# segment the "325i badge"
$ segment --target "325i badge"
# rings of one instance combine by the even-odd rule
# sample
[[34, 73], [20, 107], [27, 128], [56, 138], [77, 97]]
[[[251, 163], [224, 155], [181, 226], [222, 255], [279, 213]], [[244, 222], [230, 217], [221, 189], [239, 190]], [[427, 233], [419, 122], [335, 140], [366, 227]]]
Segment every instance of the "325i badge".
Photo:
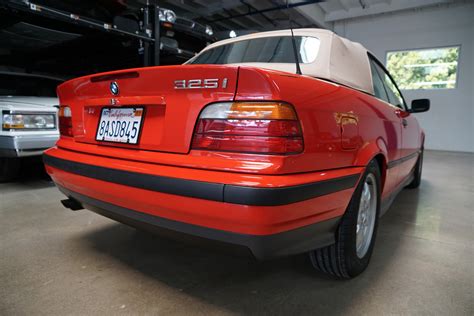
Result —
[[[211, 78], [213, 79], [198, 79], [182, 80], [178, 80], [174, 81], [174, 89], [214, 89], [219, 88], [220, 85], [222, 88], [226, 88], [228, 80], [229, 79], [225, 78], [221, 80], [216, 78]], [[221, 81], [221, 86], [220, 84]]]

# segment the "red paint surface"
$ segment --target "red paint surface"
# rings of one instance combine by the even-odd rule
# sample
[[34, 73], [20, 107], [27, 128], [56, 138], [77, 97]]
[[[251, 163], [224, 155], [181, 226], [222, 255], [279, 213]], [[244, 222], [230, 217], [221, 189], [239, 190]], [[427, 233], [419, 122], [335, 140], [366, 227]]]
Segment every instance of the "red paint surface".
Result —
[[[140, 77], [116, 79], [121, 89], [119, 96], [112, 96], [109, 90], [110, 81], [91, 82], [89, 77], [83, 77], [63, 83], [58, 89], [61, 104], [71, 106], [74, 138], [62, 137], [55, 148], [49, 150], [47, 154], [65, 159], [125, 170], [203, 181], [263, 187], [276, 187], [307, 183], [362, 172], [367, 163], [377, 155], [383, 156], [384, 164], [417, 151], [422, 145], [422, 131], [412, 115], [369, 95], [349, 88], [310, 77], [248, 67], [197, 65], [135, 68]], [[75, 175], [48, 167], [54, 181], [72, 190], [95, 198], [155, 215], [204, 226], [245, 233], [266, 234], [287, 230], [343, 214], [353, 190], [348, 190], [322, 197], [284, 206], [261, 207], [236, 205], [176, 196], [127, 187]], [[300, 123], [305, 147], [302, 153], [291, 155], [264, 155], [190, 149], [199, 114], [209, 102], [244, 101], [286, 101], [294, 106]], [[145, 106], [145, 115], [139, 145], [101, 143], [94, 140], [101, 107], [110, 106], [111, 98], [119, 106]], [[383, 167], [384, 197], [409, 175], [416, 162], [416, 157], [388, 170]], [[214, 89], [174, 90], [174, 80], [206, 79], [207, 78], [228, 79], [227, 87]], [[409, 120], [409, 128], [402, 127], [402, 119]]]

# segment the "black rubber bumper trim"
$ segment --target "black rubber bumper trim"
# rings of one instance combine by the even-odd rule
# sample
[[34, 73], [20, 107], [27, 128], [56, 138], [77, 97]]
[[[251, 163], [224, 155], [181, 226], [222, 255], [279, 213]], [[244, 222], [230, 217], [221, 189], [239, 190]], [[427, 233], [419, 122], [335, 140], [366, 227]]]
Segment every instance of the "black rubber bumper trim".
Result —
[[92, 165], [62, 159], [44, 154], [42, 159], [46, 165], [72, 173], [87, 177], [123, 185], [165, 193], [217, 201], [222, 201], [224, 186], [223, 184], [189, 180], [160, 176], [133, 172]]
[[62, 159], [44, 154], [43, 159], [46, 165], [79, 175], [105, 181], [148, 190], [177, 195], [237, 204], [263, 206], [272, 206], [289, 204], [333, 193], [354, 187], [361, 174], [356, 174], [333, 179], [300, 185], [277, 188], [259, 188], [244, 186], [239, 186], [167, 177], [133, 172], [91, 165]]
[[391, 160], [393, 161], [388, 162], [387, 167], [389, 169], [394, 167], [411, 159], [417, 156], [422, 152], [420, 151], [418, 151], [404, 157], [400, 158], [396, 160]]
[[224, 201], [230, 203], [252, 205], [265, 205], [272, 206], [288, 204], [333, 193], [354, 187], [360, 175], [358, 174], [322, 181], [294, 186], [278, 188], [251, 188], [242, 186], [226, 185], [224, 192]]
[[[205, 227], [172, 220], [140, 212], [105, 202], [77, 193], [58, 185], [59, 190], [67, 196], [76, 200], [86, 208], [94, 212], [125, 224], [154, 233], [177, 239], [183, 239], [187, 241], [201, 241], [207, 243], [211, 242], [218, 243], [226, 247], [230, 245], [239, 246], [249, 250], [257, 260], [261, 260], [301, 253], [327, 246], [335, 242], [335, 233], [340, 221], [340, 217], [334, 218], [295, 229], [271, 235], [255, 235], [243, 234]], [[241, 250], [233, 253], [242, 254]], [[225, 249], [227, 253], [231, 249]], [[237, 249], [233, 247], [232, 252]]]

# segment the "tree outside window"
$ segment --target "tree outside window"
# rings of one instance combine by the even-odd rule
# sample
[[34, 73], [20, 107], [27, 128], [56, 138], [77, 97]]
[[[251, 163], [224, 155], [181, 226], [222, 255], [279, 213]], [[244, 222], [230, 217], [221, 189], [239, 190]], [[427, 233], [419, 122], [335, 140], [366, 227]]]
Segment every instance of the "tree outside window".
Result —
[[450, 47], [426, 49], [387, 52], [387, 68], [397, 83], [399, 88], [407, 90], [412, 89], [451, 89], [456, 87], [456, 82], [458, 63], [459, 52], [460, 47]]

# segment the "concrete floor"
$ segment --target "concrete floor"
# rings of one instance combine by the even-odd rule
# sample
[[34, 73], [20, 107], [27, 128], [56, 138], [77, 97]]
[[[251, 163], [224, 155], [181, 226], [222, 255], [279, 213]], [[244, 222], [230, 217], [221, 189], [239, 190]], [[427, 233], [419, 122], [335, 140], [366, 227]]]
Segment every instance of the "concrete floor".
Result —
[[381, 222], [377, 242], [371, 264], [365, 273], [352, 281], [335, 281], [313, 271], [304, 255], [261, 263], [245, 258], [236, 258], [142, 233], [88, 211], [73, 212], [65, 210], [58, 202], [63, 197], [42, 174], [26, 176], [18, 182], [0, 185], [0, 315], [42, 314], [47, 315], [82, 314], [199, 314], [203, 315], [232, 314], [346, 314], [359, 315], [372, 314], [473, 315], [474, 259], [473, 250], [474, 178], [474, 155], [443, 152], [426, 152], [422, 189], [402, 192]]

